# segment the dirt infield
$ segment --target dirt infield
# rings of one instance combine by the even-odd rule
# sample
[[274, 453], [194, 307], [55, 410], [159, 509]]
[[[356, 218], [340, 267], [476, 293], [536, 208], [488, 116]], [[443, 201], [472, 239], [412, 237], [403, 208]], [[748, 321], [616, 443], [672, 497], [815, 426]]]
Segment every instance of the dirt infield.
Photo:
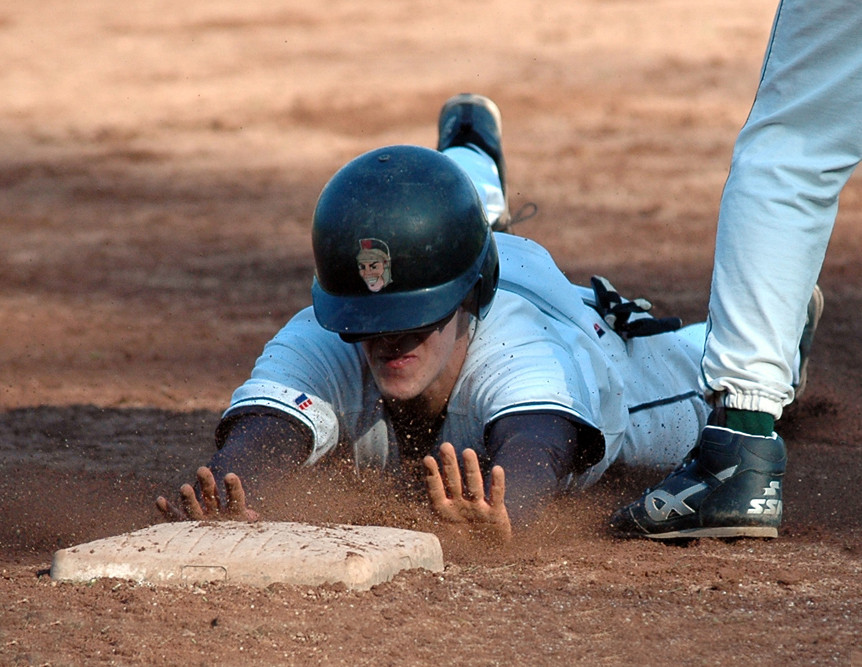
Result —
[[248, 589], [224, 584], [158, 589], [113, 579], [82, 585], [53, 583], [45, 573], [55, 549], [149, 525], [158, 519], [153, 498], [173, 491], [209, 458], [218, 415], [269, 337], [310, 297], [309, 218], [320, 187], [339, 166], [361, 152], [391, 142], [434, 145], [438, 107], [454, 92], [490, 94], [502, 108], [512, 207], [535, 202], [539, 215], [515, 230], [546, 245], [573, 281], [606, 274], [623, 293], [651, 297], [659, 314], [695, 321], [705, 317], [718, 203], [735, 136], [752, 100], [775, 0], [666, 0], [334, 1], [314, 4], [268, 0], [117, 3], [6, 0], [0, 14], [0, 389], [0, 664], [164, 664], [862, 664], [862, 444], [862, 350], [862, 184], [853, 178], [842, 196], [842, 208], [821, 280], [827, 303], [813, 357], [809, 392], [780, 423], [790, 456], [783, 533], [779, 540], [696, 541], [680, 546], [614, 540], [605, 530], [608, 513], [662, 476], [657, 471], [615, 471], [587, 494], [563, 499], [511, 548], [495, 551], [443, 530], [420, 504], [342, 473], [342, 465], [310, 472], [267, 515], [274, 520], [366, 522], [434, 531], [442, 541], [446, 566], [443, 574], [409, 573], [362, 594], [333, 587]]

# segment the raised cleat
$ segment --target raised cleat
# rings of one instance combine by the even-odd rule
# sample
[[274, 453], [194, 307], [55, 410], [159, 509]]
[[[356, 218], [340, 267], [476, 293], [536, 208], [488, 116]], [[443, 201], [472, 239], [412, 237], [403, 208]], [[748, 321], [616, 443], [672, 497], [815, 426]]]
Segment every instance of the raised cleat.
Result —
[[467, 147], [472, 146], [481, 150], [494, 160], [502, 186], [505, 208], [499, 219], [493, 225], [494, 231], [504, 231], [508, 229], [511, 218], [508, 208], [508, 199], [506, 191], [506, 169], [501, 140], [501, 116], [498, 106], [490, 99], [479, 94], [464, 93], [454, 96], [446, 101], [440, 112], [438, 123], [439, 132], [437, 150], [442, 151], [448, 148], [459, 146]]

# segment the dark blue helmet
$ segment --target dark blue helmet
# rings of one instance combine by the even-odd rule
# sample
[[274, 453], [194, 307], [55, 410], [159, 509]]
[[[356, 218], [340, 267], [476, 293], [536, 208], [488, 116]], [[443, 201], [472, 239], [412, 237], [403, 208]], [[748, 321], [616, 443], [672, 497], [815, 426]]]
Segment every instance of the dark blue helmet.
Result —
[[359, 156], [340, 169], [325, 186], [314, 210], [312, 239], [317, 274], [312, 287], [314, 313], [320, 325], [350, 341], [428, 326], [451, 315], [463, 302], [479, 319], [485, 316], [493, 298], [499, 278], [499, 258], [480, 198], [469, 178], [454, 161], [439, 152], [422, 147], [402, 145], [378, 149]]

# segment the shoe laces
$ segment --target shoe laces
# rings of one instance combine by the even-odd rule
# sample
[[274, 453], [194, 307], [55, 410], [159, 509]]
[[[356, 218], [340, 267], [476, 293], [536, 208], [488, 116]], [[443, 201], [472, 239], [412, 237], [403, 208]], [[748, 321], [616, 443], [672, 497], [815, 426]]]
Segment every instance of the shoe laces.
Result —
[[670, 472], [666, 475], [658, 485], [647, 489], [643, 495], [647, 495], [664, 484], [669, 479], [679, 474], [693, 461], [698, 458], [700, 450], [700, 442], [690, 450], [680, 463]]
[[520, 207], [514, 214], [503, 216], [492, 225], [492, 230], [507, 233], [512, 233], [511, 228], [532, 218], [538, 213], [538, 206], [532, 202], [527, 202]]

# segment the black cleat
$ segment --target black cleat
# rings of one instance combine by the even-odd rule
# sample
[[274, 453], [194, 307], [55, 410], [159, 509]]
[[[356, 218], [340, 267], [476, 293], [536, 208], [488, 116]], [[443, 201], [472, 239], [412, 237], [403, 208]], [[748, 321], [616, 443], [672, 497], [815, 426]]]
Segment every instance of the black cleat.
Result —
[[508, 207], [506, 179], [506, 170], [501, 141], [501, 114], [496, 104], [487, 97], [477, 94], [463, 93], [455, 96], [446, 101], [440, 112], [438, 123], [439, 136], [437, 150], [441, 151], [452, 147], [473, 145], [492, 158], [496, 164], [502, 187], [505, 204], [505, 208], [499, 219], [492, 227], [497, 231], [507, 230], [510, 219]]
[[736, 537], [777, 538], [782, 514], [782, 486], [786, 463], [786, 449], [783, 440], [775, 434], [770, 437], [754, 436], [715, 426], [706, 426], [703, 431], [699, 442], [682, 463], [656, 488], [647, 490], [639, 500], [615, 512], [610, 519], [611, 529], [619, 536], [668, 540], [707, 537], [731, 538]]

